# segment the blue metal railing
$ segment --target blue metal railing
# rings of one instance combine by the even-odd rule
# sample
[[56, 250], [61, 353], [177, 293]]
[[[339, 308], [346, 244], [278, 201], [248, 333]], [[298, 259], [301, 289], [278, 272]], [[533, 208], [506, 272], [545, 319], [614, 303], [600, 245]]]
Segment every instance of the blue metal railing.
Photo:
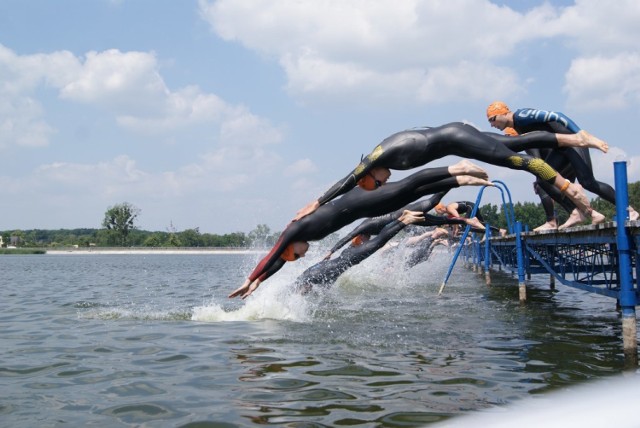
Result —
[[[478, 192], [475, 203], [469, 218], [475, 217], [479, 208], [480, 204], [485, 188], [490, 187], [496, 188], [500, 191], [502, 202], [502, 211], [505, 215], [509, 233], [515, 233], [515, 214], [509, 190], [505, 183], [499, 180], [493, 180], [494, 186], [482, 186]], [[464, 230], [447, 272], [439, 290], [439, 294], [443, 293], [444, 288], [447, 283], [460, 254], [466, 246], [465, 244], [472, 226], [467, 225]], [[489, 264], [490, 256], [490, 241], [491, 235], [490, 224], [485, 224], [485, 265]], [[481, 258], [478, 251], [474, 251], [474, 255], [478, 256], [478, 262]], [[505, 193], [508, 198], [508, 203], [505, 197]]]

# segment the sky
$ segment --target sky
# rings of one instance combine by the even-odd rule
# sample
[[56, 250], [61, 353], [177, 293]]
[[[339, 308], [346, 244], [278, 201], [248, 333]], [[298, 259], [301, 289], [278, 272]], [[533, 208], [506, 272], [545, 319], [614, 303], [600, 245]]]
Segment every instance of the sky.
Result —
[[[596, 178], [613, 185], [614, 161], [627, 161], [628, 182], [640, 181], [640, 151], [633, 124], [640, 122], [640, 5], [638, 0], [602, 1], [363, 0], [0, 0], [0, 230], [100, 228], [106, 209], [126, 201], [141, 210], [136, 222], [139, 229], [154, 231], [197, 229], [202, 233], [250, 232], [260, 223], [281, 231], [297, 211], [351, 171], [362, 157], [386, 137], [403, 129], [462, 121], [491, 132], [485, 113], [488, 103], [503, 100], [513, 109], [528, 107], [560, 111], [572, 118], [580, 127], [607, 141], [612, 148], [607, 155], [591, 150]], [[537, 202], [531, 174], [476, 162], [508, 186], [514, 202]], [[450, 190], [446, 200], [476, 200], [478, 187]], [[487, 188], [480, 203], [500, 204], [500, 192]], [[461, 159], [449, 155], [427, 166], [446, 166]], [[392, 182], [412, 172], [394, 171]]]

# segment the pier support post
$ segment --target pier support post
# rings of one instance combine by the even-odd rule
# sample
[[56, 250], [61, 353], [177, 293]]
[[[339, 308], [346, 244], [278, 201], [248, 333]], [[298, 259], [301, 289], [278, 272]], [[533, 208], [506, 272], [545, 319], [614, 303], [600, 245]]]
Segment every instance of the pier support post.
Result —
[[638, 364], [636, 311], [636, 294], [634, 289], [632, 269], [630, 237], [626, 228], [628, 200], [627, 167], [626, 162], [614, 162], [616, 201], [616, 237], [619, 263], [618, 263], [620, 283], [619, 302], [622, 314], [623, 345], [626, 367], [635, 368]]
[[491, 285], [491, 277], [490, 273], [491, 261], [491, 252], [490, 248], [491, 232], [490, 226], [487, 222], [485, 232], [484, 250], [485, 280], [486, 285], [489, 286]]
[[518, 220], [515, 224], [516, 247], [518, 270], [519, 292], [519, 298], [520, 302], [526, 301], [526, 287], [525, 280], [524, 257], [524, 251], [522, 239], [522, 224]]

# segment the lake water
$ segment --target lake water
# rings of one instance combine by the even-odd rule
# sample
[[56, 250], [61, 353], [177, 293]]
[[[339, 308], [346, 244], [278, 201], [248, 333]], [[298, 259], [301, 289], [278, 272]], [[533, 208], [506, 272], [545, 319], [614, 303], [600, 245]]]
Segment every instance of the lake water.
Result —
[[292, 281], [307, 265], [320, 259], [320, 252], [289, 264], [245, 301], [225, 297], [240, 285], [259, 257], [255, 254], [161, 254], [0, 256], [0, 319], [2, 346], [0, 353], [0, 426], [14, 427], [102, 426], [109, 427], [216, 427], [271, 425], [292, 426], [364, 426], [405, 427], [424, 426], [563, 389], [624, 373], [620, 316], [613, 300], [558, 285], [558, 291], [549, 291], [546, 277], [532, 281], [526, 304], [519, 304], [517, 280], [506, 273], [493, 273], [493, 285], [487, 288], [482, 277], [458, 263], [442, 296], [436, 294], [448, 267], [450, 254], [438, 251], [429, 262], [403, 272], [396, 260], [377, 254], [345, 274], [329, 292], [302, 297], [291, 292]]

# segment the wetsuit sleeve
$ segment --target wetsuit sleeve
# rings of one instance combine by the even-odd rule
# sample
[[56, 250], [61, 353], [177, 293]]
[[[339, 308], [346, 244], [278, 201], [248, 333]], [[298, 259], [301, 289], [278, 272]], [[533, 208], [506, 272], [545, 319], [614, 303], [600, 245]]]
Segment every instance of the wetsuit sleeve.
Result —
[[352, 265], [358, 264], [383, 246], [406, 226], [406, 224], [396, 219], [387, 224], [375, 238], [368, 241], [357, 247], [352, 249]]
[[421, 211], [425, 213], [425, 214], [436, 206], [441, 200], [448, 192], [448, 190], [444, 190], [436, 193], [432, 195], [427, 199], [421, 200], [408, 205], [394, 212], [394, 218], [398, 218], [404, 210], [417, 211]]
[[323, 205], [328, 202], [345, 193], [355, 187], [357, 182], [355, 174], [351, 173], [343, 179], [335, 184], [326, 192], [318, 199], [319, 204]]
[[286, 262], [283, 258], [279, 258], [263, 273], [260, 275], [258, 279], [262, 282], [274, 274], [282, 268]]
[[356, 236], [359, 234], [357, 232], [356, 234], [356, 229], [354, 229], [344, 237], [339, 240], [329, 251], [332, 253], [334, 253], [344, 246], [346, 244]]
[[420, 222], [414, 223], [417, 226], [436, 226], [450, 224], [457, 224], [461, 225], [467, 223], [463, 219], [457, 218], [447, 218], [442, 216], [438, 216], [426, 213], [424, 215], [425, 220]]
[[368, 219], [363, 222], [341, 239], [331, 248], [330, 252], [334, 253], [341, 248], [359, 234], [378, 235], [383, 228], [383, 227], [395, 218], [399, 217], [402, 213], [402, 211], [398, 212], [390, 213], [384, 215]]
[[581, 129], [576, 123], [563, 113], [559, 112], [527, 108], [519, 109], [514, 112], [514, 121], [519, 126], [525, 127], [540, 123], [551, 122], [558, 122], [569, 130], [574, 133], [578, 133]]
[[328, 202], [345, 193], [352, 189], [356, 186], [358, 181], [366, 175], [372, 167], [372, 163], [379, 157], [382, 152], [382, 148], [379, 144], [371, 153], [364, 157], [352, 172], [334, 185], [318, 199], [319, 204], [323, 205]]
[[[252, 281], [259, 278], [262, 278], [265, 273], [270, 271], [272, 266], [282, 260], [280, 257], [283, 253], [286, 247], [292, 242], [296, 236], [297, 232], [303, 223], [302, 221], [290, 223], [287, 227], [281, 234], [278, 240], [267, 255], [261, 260], [248, 277], [248, 279]], [[275, 271], [271, 273], [272, 275]]]

